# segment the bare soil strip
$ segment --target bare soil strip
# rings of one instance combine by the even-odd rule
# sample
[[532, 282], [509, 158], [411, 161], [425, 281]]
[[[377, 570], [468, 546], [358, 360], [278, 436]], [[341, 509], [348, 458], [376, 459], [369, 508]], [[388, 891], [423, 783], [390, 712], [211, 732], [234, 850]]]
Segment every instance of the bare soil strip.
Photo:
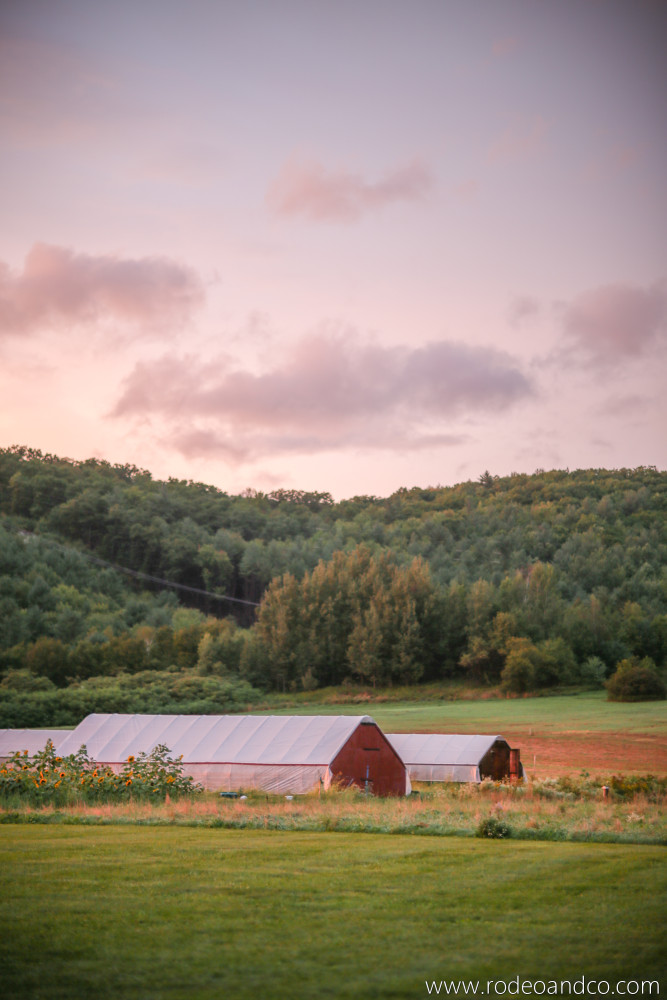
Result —
[[511, 745], [520, 747], [522, 763], [531, 777], [541, 778], [579, 772], [585, 770], [592, 774], [614, 773], [623, 774], [652, 774], [661, 776], [667, 773], [667, 736], [643, 734], [611, 733], [570, 734], [565, 732], [550, 736], [530, 735], [509, 730], [504, 733]]

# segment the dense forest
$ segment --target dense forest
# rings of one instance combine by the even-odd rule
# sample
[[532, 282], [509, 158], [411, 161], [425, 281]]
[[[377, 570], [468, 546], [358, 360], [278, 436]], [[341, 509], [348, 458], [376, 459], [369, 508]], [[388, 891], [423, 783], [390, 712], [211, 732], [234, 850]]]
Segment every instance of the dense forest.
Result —
[[461, 679], [518, 693], [565, 685], [601, 686], [621, 662], [641, 664], [645, 672], [663, 671], [667, 655], [667, 475], [653, 468], [535, 472], [499, 478], [485, 472], [476, 480], [449, 487], [402, 489], [387, 498], [363, 496], [335, 503], [327, 493], [280, 490], [229, 495], [213, 486], [182, 480], [155, 481], [146, 470], [94, 460], [75, 462], [21, 446], [0, 450], [0, 726], [73, 724], [89, 711], [229, 711], [249, 705], [265, 691], [300, 691], [347, 683], [380, 686]]

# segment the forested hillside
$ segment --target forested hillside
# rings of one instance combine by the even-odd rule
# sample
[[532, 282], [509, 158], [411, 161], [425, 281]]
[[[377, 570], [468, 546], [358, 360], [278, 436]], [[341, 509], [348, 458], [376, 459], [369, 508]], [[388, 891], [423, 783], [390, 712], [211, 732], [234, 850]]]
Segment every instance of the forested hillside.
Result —
[[[400, 490], [388, 498], [360, 497], [336, 503], [325, 493], [282, 491], [231, 496], [212, 486], [182, 480], [155, 481], [146, 470], [93, 460], [75, 462], [17, 446], [0, 452], [0, 726], [64, 722], [87, 710], [180, 710], [223, 711], [251, 701], [258, 689], [300, 690], [349, 681], [372, 685], [464, 678], [518, 692], [563, 684], [601, 684], [622, 659], [649, 659], [662, 669], [667, 653], [667, 475], [653, 468], [540, 472], [499, 478], [489, 475], [452, 487]], [[174, 589], [113, 569], [117, 566], [191, 589]], [[33, 716], [26, 722], [27, 705], [39, 705]]]

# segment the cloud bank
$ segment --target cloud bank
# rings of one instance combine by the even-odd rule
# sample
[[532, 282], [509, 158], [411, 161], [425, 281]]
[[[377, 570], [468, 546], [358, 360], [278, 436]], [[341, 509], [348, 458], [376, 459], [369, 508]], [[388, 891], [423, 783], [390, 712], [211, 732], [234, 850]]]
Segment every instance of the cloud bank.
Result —
[[141, 325], [145, 329], [183, 324], [203, 299], [203, 289], [196, 272], [165, 257], [126, 258], [110, 255], [89, 255], [58, 246], [36, 243], [28, 253], [21, 273], [13, 273], [7, 265], [0, 262], [0, 334], [29, 334], [44, 326], [59, 327], [108, 321]]
[[328, 171], [319, 163], [292, 160], [285, 164], [268, 191], [267, 200], [273, 211], [282, 216], [302, 216], [320, 222], [348, 222], [357, 220], [367, 213], [379, 210], [393, 203], [422, 200], [433, 188], [433, 179], [426, 165], [421, 160], [415, 160], [405, 166], [392, 171], [379, 181], [369, 182], [359, 175], [346, 171]]
[[182, 453], [194, 456], [217, 455], [229, 461], [249, 460], [276, 453], [309, 453], [353, 447], [389, 449], [418, 448], [461, 443], [465, 438], [447, 432], [446, 422], [463, 415], [503, 411], [532, 393], [531, 385], [510, 356], [500, 352], [442, 340], [416, 349], [359, 342], [350, 331], [339, 335], [319, 334], [303, 338], [281, 365], [259, 374], [233, 367], [226, 361], [206, 365], [193, 357], [177, 358], [170, 355], [154, 363], [139, 363], [126, 380], [112, 418], [157, 419], [173, 428], [168, 438]]
[[559, 336], [558, 346], [548, 356], [534, 359], [538, 367], [545, 365], [586, 370], [597, 369], [606, 376], [615, 369], [639, 360], [656, 361], [667, 341], [667, 278], [642, 287], [625, 282], [614, 282], [583, 291], [568, 301], [544, 302], [530, 295], [516, 296], [508, 306], [508, 321], [514, 328], [529, 327], [546, 319], [554, 323]]
[[563, 332], [571, 346], [585, 356], [589, 362], [598, 365], [610, 365], [646, 354], [663, 339], [667, 330], [667, 282], [662, 282], [643, 288], [628, 284], [616, 283], [603, 286], [584, 292], [565, 306], [562, 317]]

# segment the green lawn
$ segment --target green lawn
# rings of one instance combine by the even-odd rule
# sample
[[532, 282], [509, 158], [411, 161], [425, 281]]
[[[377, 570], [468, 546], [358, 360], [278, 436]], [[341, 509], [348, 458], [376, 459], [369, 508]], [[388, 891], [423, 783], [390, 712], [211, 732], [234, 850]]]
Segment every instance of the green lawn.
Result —
[[662, 993], [667, 985], [664, 929], [667, 868], [664, 848], [597, 845], [495, 842], [397, 836], [314, 834], [174, 828], [104, 828], [6, 826], [0, 829], [0, 894], [4, 927], [0, 936], [0, 976], [4, 998], [112, 998], [116, 1000], [175, 998], [294, 1000], [318, 998], [418, 998], [427, 996], [425, 980], [479, 979], [484, 990], [488, 979], [604, 979], [614, 984], [617, 979], [661, 979]]
[[575, 695], [529, 698], [409, 702], [381, 702], [339, 705], [310, 703], [303, 706], [272, 710], [270, 714], [370, 714], [385, 732], [430, 730], [446, 732], [502, 732], [506, 729], [528, 733], [531, 729], [544, 735], [560, 732], [626, 732], [663, 734], [667, 732], [667, 702], [617, 703], [606, 701], [606, 692], [589, 692]]

